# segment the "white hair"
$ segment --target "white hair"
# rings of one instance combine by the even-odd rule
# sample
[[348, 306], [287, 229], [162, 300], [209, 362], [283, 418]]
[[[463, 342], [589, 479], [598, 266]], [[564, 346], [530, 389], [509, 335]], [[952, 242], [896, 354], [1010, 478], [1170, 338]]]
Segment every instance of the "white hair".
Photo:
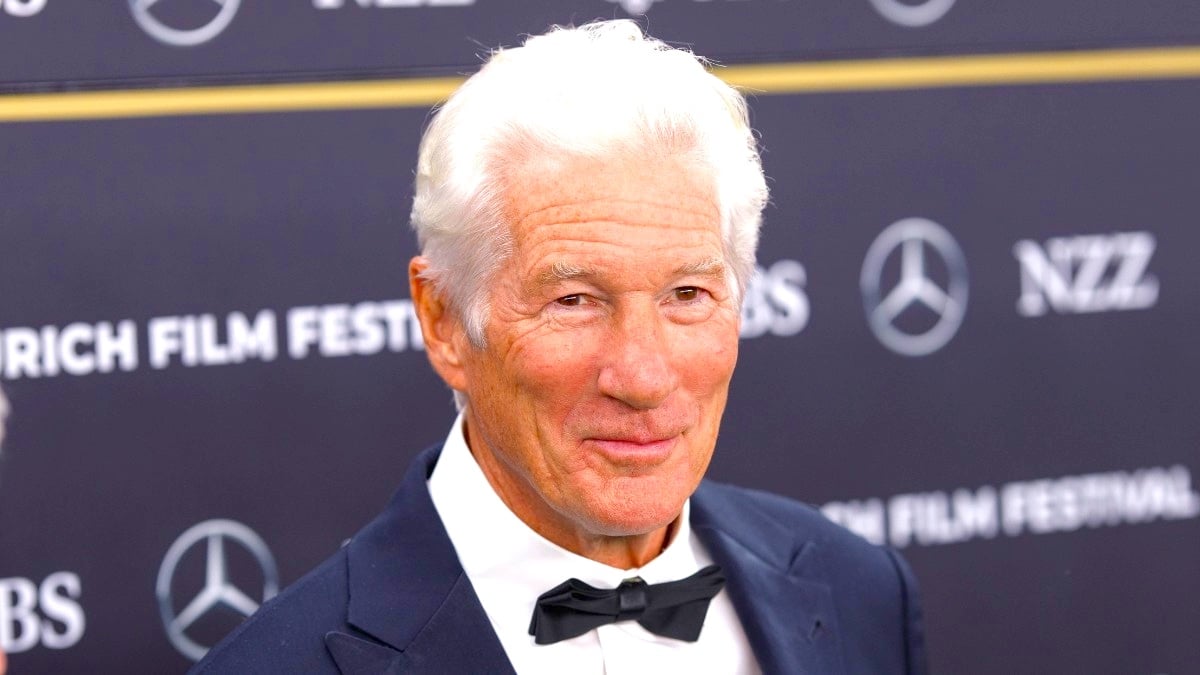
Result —
[[510, 224], [504, 221], [503, 169], [530, 157], [575, 157], [598, 158], [640, 153], [677, 153], [689, 158], [713, 176], [730, 284], [739, 304], [754, 268], [759, 226], [768, 193], [743, 95], [706, 70], [704, 59], [645, 36], [633, 21], [619, 20], [592, 23], [576, 28], [555, 27], [546, 34], [527, 38], [522, 47], [495, 51], [479, 72], [468, 79], [434, 115], [421, 141], [411, 219], [428, 266], [424, 275], [463, 323], [472, 344], [482, 348], [489, 310], [487, 284], [512, 251]]

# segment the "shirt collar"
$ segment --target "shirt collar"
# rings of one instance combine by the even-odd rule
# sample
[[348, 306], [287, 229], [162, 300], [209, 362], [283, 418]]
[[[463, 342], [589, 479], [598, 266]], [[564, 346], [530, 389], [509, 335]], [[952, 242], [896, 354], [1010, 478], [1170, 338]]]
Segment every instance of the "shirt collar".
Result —
[[432, 499], [469, 578], [475, 583], [493, 580], [526, 586], [535, 597], [571, 577], [601, 588], [613, 588], [627, 578], [638, 576], [650, 583], [674, 581], [695, 573], [701, 566], [697, 559], [689, 520], [690, 500], [685, 502], [671, 541], [661, 554], [642, 567], [623, 570], [580, 556], [545, 539], [513, 514], [494, 491], [471, 454], [465, 436], [464, 417], [460, 414], [448, 435], [438, 462], [428, 483]]

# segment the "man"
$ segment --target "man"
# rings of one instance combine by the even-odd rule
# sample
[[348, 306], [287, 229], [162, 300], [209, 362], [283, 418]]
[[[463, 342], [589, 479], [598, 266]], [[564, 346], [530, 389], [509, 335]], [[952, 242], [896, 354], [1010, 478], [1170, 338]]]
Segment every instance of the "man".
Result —
[[690, 54], [645, 38], [632, 22], [616, 21], [554, 31], [497, 54], [438, 111], [421, 142], [413, 217], [423, 253], [410, 263], [411, 290], [431, 364], [455, 394], [461, 412], [444, 445], [421, 454], [387, 510], [329, 561], [259, 611], [202, 662], [196, 672], [847, 673], [922, 672], [924, 651], [915, 584], [903, 561], [829, 523], [811, 509], [778, 497], [701, 481], [715, 444], [737, 353], [741, 298], [751, 273], [766, 188], [743, 99]]

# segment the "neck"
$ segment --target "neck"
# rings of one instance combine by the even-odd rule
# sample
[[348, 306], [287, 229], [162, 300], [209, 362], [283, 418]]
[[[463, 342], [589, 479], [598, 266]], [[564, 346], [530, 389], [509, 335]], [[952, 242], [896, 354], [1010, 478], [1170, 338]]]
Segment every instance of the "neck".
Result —
[[618, 569], [629, 569], [642, 567], [661, 554], [670, 542], [675, 531], [678, 518], [672, 523], [651, 533], [638, 535], [583, 538], [577, 537], [572, 545], [549, 538], [558, 545], [584, 557]]

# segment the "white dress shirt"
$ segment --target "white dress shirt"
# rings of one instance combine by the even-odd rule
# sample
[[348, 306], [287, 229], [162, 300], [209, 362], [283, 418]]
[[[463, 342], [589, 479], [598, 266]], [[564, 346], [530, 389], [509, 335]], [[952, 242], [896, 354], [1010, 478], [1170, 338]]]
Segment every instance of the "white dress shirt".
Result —
[[547, 645], [537, 645], [528, 631], [537, 597], [573, 576], [598, 588], [615, 588], [625, 579], [637, 576], [652, 584], [678, 580], [691, 575], [713, 562], [689, 526], [690, 502], [685, 502], [675, 535], [663, 552], [641, 568], [622, 570], [579, 556], [543, 538], [511, 512], [492, 488], [468, 449], [461, 414], [450, 432], [428, 484], [432, 500], [467, 575], [514, 669], [522, 675], [574, 673], [584, 675], [622, 675], [638, 673], [760, 673], [759, 668], [726, 590], [722, 590], [710, 604], [699, 639], [689, 643], [652, 634], [633, 620], [605, 625], [574, 638]]

